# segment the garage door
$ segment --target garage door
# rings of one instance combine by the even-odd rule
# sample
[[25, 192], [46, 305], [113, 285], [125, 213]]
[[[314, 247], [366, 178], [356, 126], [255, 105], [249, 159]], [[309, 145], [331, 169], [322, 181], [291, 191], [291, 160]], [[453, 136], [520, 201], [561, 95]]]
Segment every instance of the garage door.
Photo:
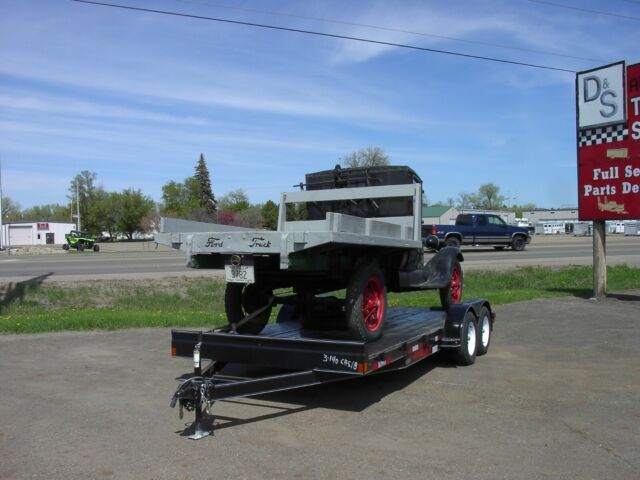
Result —
[[34, 228], [30, 225], [26, 226], [9, 226], [9, 246], [24, 245], [32, 245], [32, 230]]

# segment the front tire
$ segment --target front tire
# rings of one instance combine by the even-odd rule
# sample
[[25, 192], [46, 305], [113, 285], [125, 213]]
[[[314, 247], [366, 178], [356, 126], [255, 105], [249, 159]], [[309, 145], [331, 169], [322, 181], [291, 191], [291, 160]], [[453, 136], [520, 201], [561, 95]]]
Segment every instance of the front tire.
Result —
[[511, 246], [514, 251], [520, 251], [524, 250], [526, 243], [525, 239], [521, 236], [517, 236], [513, 238]]
[[355, 337], [366, 342], [375, 340], [381, 336], [384, 328], [387, 306], [387, 290], [385, 280], [382, 272], [376, 263], [371, 262], [360, 266], [350, 278], [346, 296], [347, 326]]
[[464, 279], [462, 268], [458, 260], [456, 260], [453, 265], [451, 276], [448, 286], [438, 289], [442, 307], [447, 312], [452, 305], [461, 303]]
[[[225, 310], [229, 323], [233, 324], [239, 322], [251, 313], [268, 304], [273, 291], [255, 284], [227, 283], [225, 291]], [[237, 333], [257, 334], [265, 327], [269, 320], [272, 308], [270, 306], [262, 313], [236, 328]]]
[[454, 358], [457, 365], [464, 366], [472, 365], [476, 360], [478, 340], [477, 341], [478, 329], [476, 318], [473, 312], [470, 309], [465, 316], [461, 328], [460, 346], [457, 350]]

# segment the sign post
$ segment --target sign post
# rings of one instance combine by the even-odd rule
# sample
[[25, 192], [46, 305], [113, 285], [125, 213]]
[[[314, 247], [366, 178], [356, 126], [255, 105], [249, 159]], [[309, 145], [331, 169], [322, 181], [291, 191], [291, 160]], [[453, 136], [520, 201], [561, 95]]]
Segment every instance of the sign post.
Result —
[[640, 219], [640, 64], [627, 66], [624, 61], [576, 74], [578, 188], [579, 220], [593, 220], [593, 265], [594, 297], [600, 298], [606, 295], [607, 282], [606, 265], [606, 220]]

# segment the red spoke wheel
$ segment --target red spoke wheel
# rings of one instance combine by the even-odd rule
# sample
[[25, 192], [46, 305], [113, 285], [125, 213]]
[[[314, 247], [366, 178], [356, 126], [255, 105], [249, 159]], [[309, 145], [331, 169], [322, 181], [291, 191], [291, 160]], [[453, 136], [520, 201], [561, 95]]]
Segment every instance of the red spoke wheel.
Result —
[[368, 263], [357, 268], [349, 282], [346, 299], [347, 309], [347, 321], [348, 327], [355, 337], [361, 340], [368, 341], [374, 340], [382, 335], [387, 307], [387, 290], [383, 274], [376, 263]]
[[441, 303], [444, 310], [448, 310], [452, 305], [461, 303], [464, 279], [462, 268], [459, 262], [455, 261], [452, 269], [449, 284], [445, 287], [439, 289]]

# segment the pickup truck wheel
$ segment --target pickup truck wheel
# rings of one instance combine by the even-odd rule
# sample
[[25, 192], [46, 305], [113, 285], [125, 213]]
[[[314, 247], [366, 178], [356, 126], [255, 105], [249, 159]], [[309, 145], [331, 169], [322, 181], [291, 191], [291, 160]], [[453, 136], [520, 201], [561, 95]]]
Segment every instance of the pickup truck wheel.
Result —
[[514, 251], [520, 251], [524, 250], [526, 242], [524, 238], [521, 236], [515, 236], [512, 241], [511, 246]]
[[486, 354], [488, 351], [491, 340], [492, 332], [491, 314], [487, 307], [483, 307], [480, 311], [478, 322], [478, 336], [477, 354], [478, 356]]
[[374, 340], [380, 337], [383, 331], [387, 308], [387, 291], [384, 277], [379, 267], [374, 263], [369, 263], [358, 267], [350, 279], [347, 289], [346, 300], [347, 322], [348, 327], [355, 337], [366, 342]]
[[[272, 291], [259, 285], [255, 284], [227, 283], [225, 291], [225, 310], [229, 323], [238, 323], [249, 314], [266, 305], [269, 301]], [[238, 333], [258, 334], [263, 329], [269, 320], [272, 308], [270, 307], [256, 317], [253, 318], [237, 328]]]
[[454, 359], [457, 364], [463, 366], [467, 366], [473, 364], [476, 360], [478, 340], [477, 342], [478, 329], [476, 317], [472, 311], [468, 311], [465, 316], [461, 328], [460, 346], [456, 351]]
[[456, 260], [452, 268], [450, 281], [447, 286], [439, 289], [439, 294], [442, 307], [446, 311], [454, 304], [458, 304], [461, 302], [463, 286], [464, 281], [462, 268], [459, 262]]
[[445, 240], [444, 245], [448, 247], [454, 247], [459, 248], [461, 244], [460, 238], [456, 237], [449, 237]]

